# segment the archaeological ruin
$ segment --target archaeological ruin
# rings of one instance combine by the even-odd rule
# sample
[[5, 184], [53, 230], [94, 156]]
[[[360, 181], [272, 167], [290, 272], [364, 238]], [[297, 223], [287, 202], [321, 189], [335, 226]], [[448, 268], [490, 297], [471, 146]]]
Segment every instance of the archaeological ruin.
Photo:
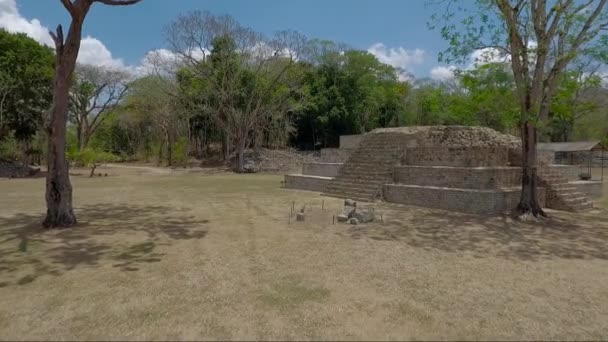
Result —
[[[301, 174], [284, 175], [286, 188], [317, 191], [327, 196], [352, 199], [363, 202], [373, 202], [379, 200], [417, 206], [476, 214], [500, 214], [510, 212], [516, 208], [520, 198], [521, 178], [521, 151], [519, 138], [500, 133], [488, 128], [456, 126], [428, 126], [378, 129], [363, 135], [340, 137], [340, 149], [321, 149], [322, 162], [304, 164]], [[578, 179], [579, 168], [575, 166], [554, 165], [553, 154], [539, 151], [539, 200], [544, 208], [569, 211], [581, 211], [593, 208], [592, 198], [602, 196], [602, 184], [598, 181], [582, 181]]]

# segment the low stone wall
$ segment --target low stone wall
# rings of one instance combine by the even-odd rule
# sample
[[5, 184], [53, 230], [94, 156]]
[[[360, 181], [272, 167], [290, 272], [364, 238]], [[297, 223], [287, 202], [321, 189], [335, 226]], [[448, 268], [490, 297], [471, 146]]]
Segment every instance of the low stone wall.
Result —
[[335, 177], [338, 173], [343, 164], [344, 163], [305, 163], [302, 167], [302, 174], [307, 175], [327, 177]]
[[314, 191], [319, 192], [323, 192], [330, 183], [332, 179], [331, 177], [326, 177], [306, 175], [291, 174], [289, 175], [285, 175], [285, 188], [294, 189]]
[[394, 170], [394, 182], [404, 184], [413, 185], [443, 187], [469, 189], [495, 189], [515, 187], [520, 186], [522, 173], [520, 168], [516, 167], [457, 167], [435, 166], [415, 166], [407, 165], [405, 166], [397, 166]]
[[339, 138], [340, 149], [356, 149], [361, 141], [363, 137], [363, 135], [341, 135]]
[[509, 149], [499, 147], [495, 148], [489, 147], [417, 147], [419, 148], [406, 149], [404, 156], [402, 160], [402, 164], [409, 165], [436, 166], [473, 167], [507, 166], [509, 162]]
[[340, 148], [325, 148], [320, 150], [321, 158], [321, 162], [334, 163], [344, 163], [356, 149]]
[[[456, 189], [452, 188], [395, 184], [388, 184], [384, 186], [384, 199], [389, 202], [399, 203], [416, 206], [460, 212], [482, 215], [496, 215], [511, 212], [516, 209], [520, 199], [521, 192], [519, 188], [492, 190]], [[545, 193], [544, 189], [538, 188], [538, 195], [541, 206], [545, 206]]]
[[36, 169], [26, 165], [17, 162], [2, 160], [0, 158], [0, 178], [21, 178], [33, 176], [37, 174], [41, 170], [37, 168]]
[[581, 192], [585, 194], [591, 198], [603, 198], [603, 183], [600, 181], [573, 181], [568, 183], [568, 184], [576, 187], [577, 191]]

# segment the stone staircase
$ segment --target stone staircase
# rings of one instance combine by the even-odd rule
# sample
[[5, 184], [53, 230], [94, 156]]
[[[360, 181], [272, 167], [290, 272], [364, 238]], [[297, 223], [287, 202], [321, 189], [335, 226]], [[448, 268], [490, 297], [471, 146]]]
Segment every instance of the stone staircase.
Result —
[[345, 198], [349, 198], [357, 201], [368, 202], [372, 202], [382, 198], [382, 193], [384, 184], [392, 182], [394, 167], [399, 164], [403, 153], [403, 148], [400, 139], [401, 135], [385, 134], [371, 134], [365, 135], [356, 151], [352, 153], [340, 170], [338, 174], [330, 183], [327, 187], [323, 195], [332, 197]]
[[540, 183], [539, 185], [545, 188], [546, 194], [546, 207], [553, 209], [574, 212], [578, 212], [588, 210], [593, 208], [593, 202], [584, 194], [580, 192], [573, 186], [569, 184], [567, 179], [558, 170], [553, 170], [548, 167], [539, 167], [538, 171], [538, 175]]

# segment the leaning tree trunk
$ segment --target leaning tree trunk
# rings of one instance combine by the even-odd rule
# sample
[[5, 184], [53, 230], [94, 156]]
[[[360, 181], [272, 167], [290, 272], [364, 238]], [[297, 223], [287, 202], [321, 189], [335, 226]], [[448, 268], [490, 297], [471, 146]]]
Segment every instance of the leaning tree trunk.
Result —
[[[69, 77], [65, 78], [58, 76], [55, 81], [53, 99], [53, 105], [51, 109], [50, 118], [48, 142], [48, 159], [47, 157], [48, 171], [46, 181], [46, 194], [47, 212], [46, 217], [43, 223], [44, 227], [69, 227], [75, 225], [77, 221], [73, 211], [72, 202], [72, 187], [70, 182], [68, 165], [65, 154], [65, 138], [68, 103]], [[70, 72], [59, 62], [56, 69], [57, 75], [63, 75]]]
[[521, 130], [522, 138], [522, 166], [523, 170], [522, 181], [522, 189], [520, 201], [518, 208], [521, 215], [533, 214], [535, 217], [539, 215], [544, 216], [546, 215], [540, 206], [538, 201], [537, 190], [538, 181], [537, 168], [537, 152], [536, 148], [537, 134], [537, 128], [528, 121], [527, 121], [522, 124]]

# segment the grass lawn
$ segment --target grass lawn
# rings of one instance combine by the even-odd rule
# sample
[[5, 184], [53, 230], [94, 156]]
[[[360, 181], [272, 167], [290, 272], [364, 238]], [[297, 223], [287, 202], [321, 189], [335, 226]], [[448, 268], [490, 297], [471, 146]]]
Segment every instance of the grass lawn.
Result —
[[[45, 231], [39, 227], [44, 209], [44, 179], [0, 179], [0, 339], [330, 339], [547, 339], [608, 340], [608, 214], [605, 209], [586, 214], [550, 212], [551, 218], [541, 223], [519, 223], [503, 217], [491, 218], [379, 203], [384, 222], [358, 226], [332, 225], [332, 216], [342, 201], [320, 197], [318, 193], [280, 189], [280, 175], [239, 175], [220, 173], [155, 172], [151, 169], [110, 168], [108, 177], [73, 177], [76, 210], [80, 225], [73, 229]], [[289, 222], [293, 200], [297, 210], [306, 204], [307, 222]], [[608, 208], [606, 198], [600, 204]]]

